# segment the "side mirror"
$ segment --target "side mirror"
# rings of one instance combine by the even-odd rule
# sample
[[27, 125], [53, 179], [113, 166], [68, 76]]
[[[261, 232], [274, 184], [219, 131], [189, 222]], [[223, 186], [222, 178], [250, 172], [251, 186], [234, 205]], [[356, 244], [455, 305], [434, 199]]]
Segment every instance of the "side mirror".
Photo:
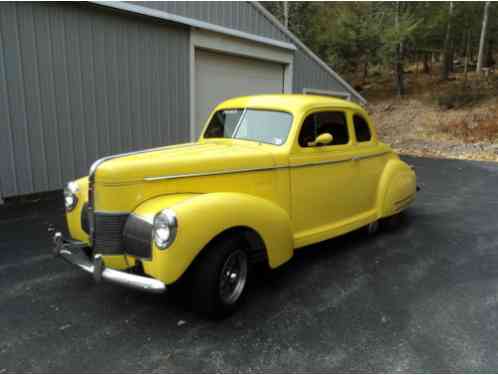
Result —
[[321, 145], [327, 145], [333, 142], [333, 136], [329, 133], [322, 133], [312, 142], [308, 142], [308, 146], [311, 147]]

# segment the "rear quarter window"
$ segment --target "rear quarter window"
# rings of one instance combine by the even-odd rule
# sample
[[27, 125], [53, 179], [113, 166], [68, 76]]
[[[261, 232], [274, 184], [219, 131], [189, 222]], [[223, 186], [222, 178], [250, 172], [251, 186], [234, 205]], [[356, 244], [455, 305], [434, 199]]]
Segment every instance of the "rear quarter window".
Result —
[[355, 133], [357, 141], [358, 142], [367, 142], [371, 140], [372, 138], [371, 132], [369, 126], [367, 122], [362, 116], [358, 115], [355, 114], [353, 117], [353, 121]]

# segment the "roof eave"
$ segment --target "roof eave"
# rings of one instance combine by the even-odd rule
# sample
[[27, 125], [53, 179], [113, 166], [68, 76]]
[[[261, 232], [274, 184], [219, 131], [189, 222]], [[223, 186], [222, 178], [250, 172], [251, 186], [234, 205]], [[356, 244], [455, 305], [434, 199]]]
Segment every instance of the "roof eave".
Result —
[[117, 10], [163, 20], [183, 25], [189, 27], [201, 29], [219, 33], [260, 43], [288, 50], [295, 51], [297, 47], [290, 43], [286, 42], [229, 28], [203, 21], [171, 13], [164, 11], [122, 1], [89, 1], [95, 5], [103, 6]]

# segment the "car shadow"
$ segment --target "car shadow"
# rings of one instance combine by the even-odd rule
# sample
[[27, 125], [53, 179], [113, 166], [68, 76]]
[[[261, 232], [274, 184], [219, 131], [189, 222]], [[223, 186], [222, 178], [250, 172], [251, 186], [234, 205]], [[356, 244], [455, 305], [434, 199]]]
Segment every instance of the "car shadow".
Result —
[[[288, 295], [298, 300], [317, 287], [327, 288], [336, 281], [345, 285], [351, 284], [358, 275], [358, 264], [363, 265], [367, 269], [374, 267], [377, 259], [389, 246], [385, 244], [393, 237], [405, 235], [415, 221], [415, 214], [408, 210], [397, 227], [391, 230], [383, 229], [372, 235], [368, 234], [366, 228], [362, 228], [344, 235], [315, 244], [297, 249], [294, 256], [288, 262], [276, 269], [271, 270], [267, 267], [257, 267], [253, 269], [244, 302], [240, 308], [229, 321], [252, 321], [256, 313], [262, 319], [268, 314], [279, 313], [279, 309], [284, 310]], [[188, 301], [177, 296], [170, 296], [162, 302], [160, 309], [168, 309], [187, 316], [200, 322], [206, 322], [206, 319], [191, 312]], [[160, 302], [150, 299], [151, 303], [155, 304]], [[376, 242], [383, 242], [380, 246]], [[262, 311], [261, 306], [266, 306]]]
[[[345, 260], [345, 258], [360, 257], [364, 260], [373, 259], [378, 253], [379, 249], [372, 248], [371, 243], [380, 239], [384, 240], [392, 236], [402, 235], [412, 224], [415, 220], [415, 216], [411, 211], [407, 211], [402, 217], [402, 219], [396, 228], [390, 229], [383, 228], [374, 234], [368, 234], [365, 227], [343, 235], [295, 250], [295, 254], [287, 263], [276, 269], [260, 273], [260, 277], [253, 278], [251, 288], [256, 289], [269, 280], [285, 283], [292, 282], [293, 279], [298, 278], [301, 273], [311, 269], [316, 265], [324, 263], [328, 264], [339, 263]], [[371, 249], [374, 252], [366, 252]]]
[[[247, 322], [253, 321], [256, 314], [260, 319], [269, 314], [278, 314], [284, 310], [289, 295], [299, 300], [301, 294], [306, 298], [305, 291], [318, 287], [316, 280], [325, 287], [338, 280], [346, 284], [351, 282], [358, 274], [352, 271], [356, 263], [373, 264], [383, 247], [370, 245], [380, 239], [384, 241], [390, 237], [400, 235], [410, 227], [415, 219], [414, 215], [406, 214], [397, 229], [389, 231], [381, 230], [372, 236], [363, 228], [338, 237], [298, 249], [292, 259], [277, 269], [271, 270], [267, 267], [258, 267], [253, 270], [244, 302], [233, 316], [223, 320], [224, 324]], [[105, 284], [93, 287], [100, 289], [99, 294], [103, 297], [108, 305], [129, 309], [142, 315], [147, 315], [147, 325], [152, 329], [162, 327], [166, 328], [172, 324], [182, 325], [181, 321], [188, 321], [190, 326], [198, 324], [212, 326], [222, 321], [212, 321], [193, 312], [190, 305], [188, 289], [174, 293], [168, 292], [163, 295], [153, 295]], [[92, 288], [93, 280], [82, 281], [86, 288]], [[264, 305], [267, 311], [260, 309]]]

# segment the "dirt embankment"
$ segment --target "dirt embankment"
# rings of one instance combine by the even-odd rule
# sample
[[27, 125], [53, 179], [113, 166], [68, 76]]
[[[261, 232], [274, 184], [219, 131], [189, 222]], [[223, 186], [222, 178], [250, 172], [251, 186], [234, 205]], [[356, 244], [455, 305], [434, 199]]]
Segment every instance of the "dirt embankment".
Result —
[[368, 107], [381, 140], [391, 145], [397, 151], [401, 153], [423, 156], [464, 159], [489, 160], [498, 161], [498, 103], [495, 97], [469, 107], [445, 110], [434, 104], [428, 104], [421, 100], [411, 98], [402, 100], [396, 99], [389, 99], [373, 103]]

